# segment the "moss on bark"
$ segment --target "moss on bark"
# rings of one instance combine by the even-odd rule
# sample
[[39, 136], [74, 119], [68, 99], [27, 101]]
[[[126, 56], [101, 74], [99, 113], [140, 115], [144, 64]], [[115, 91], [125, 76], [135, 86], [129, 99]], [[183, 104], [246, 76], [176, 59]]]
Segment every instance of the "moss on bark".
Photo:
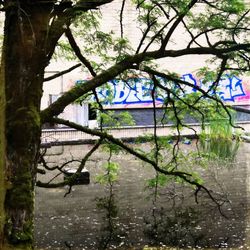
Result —
[[[12, 12], [6, 12], [7, 26], [5, 30], [6, 52], [9, 56], [5, 58], [5, 80], [8, 84], [6, 88], [6, 128], [5, 132], [2, 136], [6, 138], [6, 152], [5, 156], [6, 162], [5, 167], [5, 176], [6, 180], [9, 184], [5, 194], [4, 206], [3, 209], [5, 213], [4, 224], [4, 245], [1, 249], [29, 250], [34, 248], [33, 230], [34, 208], [34, 186], [38, 152], [40, 140], [40, 97], [41, 99], [44, 65], [45, 59], [42, 52], [33, 44], [25, 41], [22, 43], [16, 43], [17, 40], [21, 41], [23, 33], [20, 33], [17, 15], [13, 9]], [[38, 39], [39, 26], [36, 30], [35, 22], [39, 18], [35, 15], [31, 15], [29, 22], [33, 23], [32, 18], [35, 18], [34, 23], [34, 28]], [[25, 37], [29, 40], [31, 35], [30, 28], [25, 30]]]
[[10, 119], [12, 120], [9, 122], [10, 126], [8, 126], [7, 134], [9, 142], [13, 145], [17, 151], [17, 149], [22, 150], [27, 150], [26, 146], [32, 143], [32, 141], [34, 137], [34, 133], [37, 133], [37, 131], [40, 131], [40, 117], [38, 112], [35, 108], [34, 106], [32, 107], [22, 107], [16, 110], [15, 115], [14, 113]]
[[17, 174], [14, 178], [11, 189], [7, 191], [7, 192], [11, 191], [11, 195], [7, 195], [8, 199], [6, 202], [8, 203], [9, 208], [16, 209], [14, 208], [26, 209], [30, 209], [33, 207], [33, 203], [34, 197], [32, 189], [32, 181], [33, 177], [31, 175], [30, 171], [26, 171], [23, 173]]
[[5, 68], [4, 61], [4, 47], [3, 45], [2, 54], [2, 58], [0, 74], [0, 250], [3, 243], [4, 233], [5, 213], [4, 209], [5, 193], [6, 193], [5, 186], [5, 87], [4, 66]]

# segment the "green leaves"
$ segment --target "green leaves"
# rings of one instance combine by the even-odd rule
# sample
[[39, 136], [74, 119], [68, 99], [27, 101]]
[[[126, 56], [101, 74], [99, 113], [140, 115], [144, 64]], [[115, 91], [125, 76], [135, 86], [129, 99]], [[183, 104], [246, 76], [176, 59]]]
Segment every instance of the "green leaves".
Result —
[[117, 154], [121, 152], [122, 150], [123, 149], [119, 146], [113, 143], [105, 142], [105, 140], [103, 146], [102, 144], [102, 149], [107, 152], [111, 152], [113, 154]]
[[[231, 161], [235, 159], [239, 146], [239, 137], [236, 136], [233, 140], [233, 134], [232, 127], [230, 123], [229, 118], [224, 117], [219, 113], [215, 113], [208, 121], [208, 123], [205, 127], [205, 129], [200, 136], [200, 140], [201, 146], [204, 152], [207, 153], [210, 158], [218, 159], [226, 161]], [[232, 116], [233, 118], [233, 113]]]
[[174, 179], [172, 176], [167, 176], [163, 174], [158, 174], [157, 176], [151, 179], [147, 180], [147, 187], [149, 188], [153, 188], [157, 185], [161, 186], [162, 187], [164, 186]]
[[132, 116], [131, 115], [128, 111], [117, 112], [113, 111], [107, 111], [100, 113], [98, 120], [103, 122], [101, 123], [106, 127], [112, 128], [113, 127], [118, 128], [122, 126], [130, 126], [134, 125], [134, 121]]
[[96, 177], [96, 181], [101, 184], [107, 184], [116, 182], [118, 180], [119, 164], [114, 162], [110, 162], [110, 161], [103, 165], [103, 168], [106, 173], [107, 174], [99, 175]]
[[[243, 42], [244, 32], [248, 30], [249, 24], [249, 17], [246, 13], [246, 6], [243, 0], [221, 0], [219, 1], [214, 1], [205, 3], [200, 6], [200, 13], [194, 12], [194, 14], [188, 18], [188, 26], [193, 35], [197, 34], [197, 38], [206, 36], [206, 40], [215, 41], [228, 41], [235, 42], [236, 35]], [[228, 43], [221, 43], [222, 47], [230, 45]], [[204, 42], [205, 45], [205, 39]]]
[[221, 7], [219, 4], [219, 6], [222, 10], [231, 14], [239, 14], [243, 11], [245, 10], [245, 4], [243, 0], [226, 0], [224, 1], [219, 1], [217, 2], [221, 4]]

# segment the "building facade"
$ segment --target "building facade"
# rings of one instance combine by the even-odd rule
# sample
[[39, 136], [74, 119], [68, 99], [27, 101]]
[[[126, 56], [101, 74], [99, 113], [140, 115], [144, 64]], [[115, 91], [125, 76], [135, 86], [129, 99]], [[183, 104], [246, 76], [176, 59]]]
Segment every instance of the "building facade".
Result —
[[[142, 126], [148, 126], [153, 125], [153, 101], [151, 96], [152, 88], [150, 85], [150, 79], [144, 76], [140, 77], [132, 76], [124, 81], [120, 79], [115, 79], [109, 82], [107, 89], [100, 89], [97, 91], [100, 99], [111, 98], [113, 102], [104, 102], [103, 107], [107, 110], [114, 110], [117, 114], [127, 110], [131, 114], [135, 121], [135, 125]], [[202, 77], [199, 77], [197, 73], [200, 68], [207, 64], [208, 56], [202, 55], [190, 55], [188, 56], [161, 60], [159, 66], [163, 70], [178, 73], [180, 79], [188, 82], [205, 90], [211, 87], [209, 83], [204, 84]], [[231, 105], [242, 106], [246, 108], [250, 105], [250, 76], [241, 77], [230, 75], [225, 75], [220, 81], [217, 93], [226, 104]], [[45, 108], [59, 97], [63, 93], [78, 84], [92, 77], [81, 68], [76, 68], [75, 70], [56, 79], [44, 83], [44, 93], [41, 105], [42, 109]], [[97, 126], [96, 117], [95, 113], [91, 108], [91, 102], [95, 102], [94, 98], [88, 101], [80, 104], [72, 104], [68, 106], [60, 116], [65, 119], [70, 120], [85, 126]], [[136, 48], [141, 37], [140, 29], [136, 20], [136, 14], [135, 9], [127, 0], [123, 14], [123, 35], [128, 38], [131, 43], [132, 47]], [[112, 31], [119, 36], [120, 28], [120, 21], [117, 14], [121, 7], [121, 1], [115, 0], [115, 1], [102, 7], [103, 16], [101, 26], [102, 30], [106, 32]], [[59, 72], [58, 69], [63, 70], [68, 68], [74, 65], [74, 63], [59, 59], [51, 63], [46, 72], [46, 77]], [[173, 49], [185, 47], [187, 39], [187, 35], [179, 27], [174, 35], [175, 39], [171, 45]], [[157, 98], [155, 104], [157, 108], [156, 114], [159, 120], [163, 113], [162, 106], [164, 101], [162, 96]], [[250, 120], [248, 114], [239, 113], [237, 119], [244, 120]], [[196, 89], [186, 87], [185, 94], [194, 93]], [[202, 11], [202, 0], [196, 8], [195, 11]], [[196, 122], [191, 119], [190, 122]]]

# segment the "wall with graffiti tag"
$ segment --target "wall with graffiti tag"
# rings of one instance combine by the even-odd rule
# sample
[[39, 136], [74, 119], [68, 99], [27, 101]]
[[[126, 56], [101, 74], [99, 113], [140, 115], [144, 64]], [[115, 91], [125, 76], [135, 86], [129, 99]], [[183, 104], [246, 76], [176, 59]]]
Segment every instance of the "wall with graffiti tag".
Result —
[[[101, 100], [111, 100], [103, 102], [106, 108], [139, 108], [152, 107], [153, 103], [152, 98], [152, 90], [153, 86], [151, 80], [146, 78], [132, 78], [126, 81], [119, 80], [114, 80], [109, 82], [108, 86], [102, 89], [98, 89], [98, 95]], [[224, 76], [220, 81], [218, 86], [216, 90], [216, 94], [220, 96], [223, 101], [229, 104], [236, 105], [250, 105], [250, 78], [241, 78], [234, 76]], [[198, 86], [206, 91], [210, 88], [212, 83], [206, 82], [206, 83], [201, 79], [199, 79], [193, 74], [190, 73], [182, 75], [181, 80], [191, 83], [194, 86]], [[165, 97], [165, 93], [158, 92], [155, 100], [156, 106], [161, 106], [163, 102]], [[186, 94], [192, 93], [197, 91], [194, 87], [190, 87], [187, 86], [181, 90]]]
[[[239, 104], [243, 98], [243, 96], [246, 100], [250, 101], [250, 88], [247, 88], [247, 83], [245, 82], [244, 84], [243, 80], [235, 76], [224, 76], [220, 81], [216, 91], [217, 95], [219, 95], [223, 101], [232, 103]], [[211, 87], [212, 83], [212, 82], [204, 84], [202, 79], [198, 79], [194, 76], [191, 74], [184, 74], [181, 79], [199, 87], [206, 91]], [[190, 92], [197, 91], [194, 89], [189, 88], [192, 90]], [[249, 104], [250, 102], [246, 103], [244, 104]], [[249, 83], [250, 85], [250, 80]]]

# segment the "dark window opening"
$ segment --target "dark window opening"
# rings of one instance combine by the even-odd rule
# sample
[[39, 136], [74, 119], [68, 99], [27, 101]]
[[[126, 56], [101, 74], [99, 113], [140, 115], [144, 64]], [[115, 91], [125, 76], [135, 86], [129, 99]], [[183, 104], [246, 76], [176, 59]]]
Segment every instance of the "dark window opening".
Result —
[[88, 106], [89, 111], [88, 109], [89, 113], [88, 111], [89, 114], [89, 120], [96, 120], [97, 118], [97, 108], [93, 106], [93, 105], [89, 103]]

